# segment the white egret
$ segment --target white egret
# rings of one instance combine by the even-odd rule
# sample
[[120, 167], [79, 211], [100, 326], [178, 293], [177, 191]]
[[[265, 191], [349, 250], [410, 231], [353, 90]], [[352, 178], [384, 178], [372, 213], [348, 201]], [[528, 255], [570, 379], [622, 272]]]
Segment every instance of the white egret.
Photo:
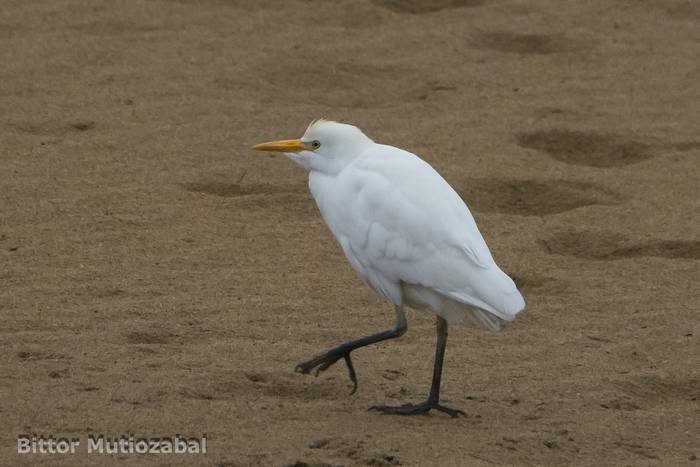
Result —
[[324, 219], [350, 263], [364, 281], [394, 305], [397, 322], [393, 329], [344, 343], [296, 367], [297, 371], [306, 374], [316, 368], [316, 376], [342, 358], [346, 362], [355, 393], [357, 381], [350, 354], [355, 349], [384, 340], [401, 336], [408, 328], [402, 306], [432, 310], [437, 316], [437, 341], [432, 384], [427, 400], [419, 404], [371, 407], [387, 414], [420, 414], [435, 409], [456, 417], [464, 412], [439, 404], [439, 394], [448, 323], [469, 323], [495, 331], [499, 330], [501, 320], [510, 321], [525, 307], [525, 302], [513, 281], [496, 264], [466, 204], [445, 180], [427, 163], [412, 153], [387, 145], [377, 144], [356, 127], [331, 121], [318, 120], [311, 123], [301, 139], [273, 141], [256, 145], [252, 149], [282, 152], [292, 160], [309, 171], [309, 187]]

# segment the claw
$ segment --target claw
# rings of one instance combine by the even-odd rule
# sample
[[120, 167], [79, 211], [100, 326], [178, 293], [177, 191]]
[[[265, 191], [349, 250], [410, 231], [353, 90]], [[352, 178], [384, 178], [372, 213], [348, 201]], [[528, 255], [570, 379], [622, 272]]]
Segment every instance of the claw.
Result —
[[347, 366], [350, 379], [354, 385], [350, 395], [354, 394], [357, 390], [358, 384], [356, 373], [350, 356], [350, 351], [344, 351], [340, 352], [336, 351], [331, 351], [310, 360], [296, 365], [295, 371], [304, 374], [308, 374], [315, 369], [314, 376], [317, 376], [334, 364], [342, 357], [345, 361]]
[[308, 374], [313, 367], [309, 367], [308, 364], [311, 362], [305, 362], [298, 364], [295, 368], [295, 372], [301, 373], [304, 374]]

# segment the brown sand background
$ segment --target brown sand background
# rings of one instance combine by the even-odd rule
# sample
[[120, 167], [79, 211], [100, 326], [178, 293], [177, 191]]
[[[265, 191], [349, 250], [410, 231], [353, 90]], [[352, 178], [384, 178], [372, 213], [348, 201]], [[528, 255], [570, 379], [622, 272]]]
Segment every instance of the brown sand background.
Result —
[[[377, 1], [3, 0], [0, 9], [0, 266], [0, 421], [1, 465], [316, 465], [700, 465], [699, 201], [700, 157], [700, 3], [688, 0], [534, 1], [501, 0]], [[402, 339], [355, 352], [361, 389], [351, 398], [345, 368], [339, 364], [318, 378], [295, 374], [294, 365], [339, 342], [390, 327], [393, 311], [357, 279], [321, 219], [307, 191], [305, 173], [284, 158], [249, 151], [251, 143], [300, 135], [310, 120], [321, 116], [357, 124], [376, 140], [412, 150], [434, 165], [467, 200], [497, 261], [518, 280], [530, 308], [500, 334], [451, 327], [443, 386], [443, 400], [469, 413], [457, 421], [440, 414], [406, 419], [365, 411], [372, 404], [422, 401], [429, 387], [434, 345], [433, 316], [410, 311], [408, 332]], [[84, 437], [88, 434], [209, 435], [207, 456], [16, 456], [16, 436], [26, 432]]]

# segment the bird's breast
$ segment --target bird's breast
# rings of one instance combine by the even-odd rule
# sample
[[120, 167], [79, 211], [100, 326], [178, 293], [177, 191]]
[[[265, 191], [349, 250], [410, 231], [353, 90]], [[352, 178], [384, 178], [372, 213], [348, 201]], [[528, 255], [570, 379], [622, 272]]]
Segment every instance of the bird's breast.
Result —
[[364, 186], [360, 181], [339, 175], [332, 176], [316, 172], [312, 172], [309, 177], [309, 188], [324, 219], [334, 233], [348, 233], [342, 231], [352, 225], [352, 220], [358, 218], [358, 202], [359, 196]]

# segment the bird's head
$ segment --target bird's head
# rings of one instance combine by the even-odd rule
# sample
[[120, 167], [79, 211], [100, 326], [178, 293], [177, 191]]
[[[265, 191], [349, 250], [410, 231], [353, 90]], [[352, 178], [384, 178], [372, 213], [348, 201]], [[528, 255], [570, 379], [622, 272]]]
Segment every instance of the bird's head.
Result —
[[310, 124], [302, 137], [298, 139], [272, 141], [252, 146], [256, 150], [281, 152], [298, 164], [309, 170], [332, 174], [338, 172], [366, 149], [370, 145], [375, 143], [360, 130], [354, 126], [326, 120], [315, 120]]

